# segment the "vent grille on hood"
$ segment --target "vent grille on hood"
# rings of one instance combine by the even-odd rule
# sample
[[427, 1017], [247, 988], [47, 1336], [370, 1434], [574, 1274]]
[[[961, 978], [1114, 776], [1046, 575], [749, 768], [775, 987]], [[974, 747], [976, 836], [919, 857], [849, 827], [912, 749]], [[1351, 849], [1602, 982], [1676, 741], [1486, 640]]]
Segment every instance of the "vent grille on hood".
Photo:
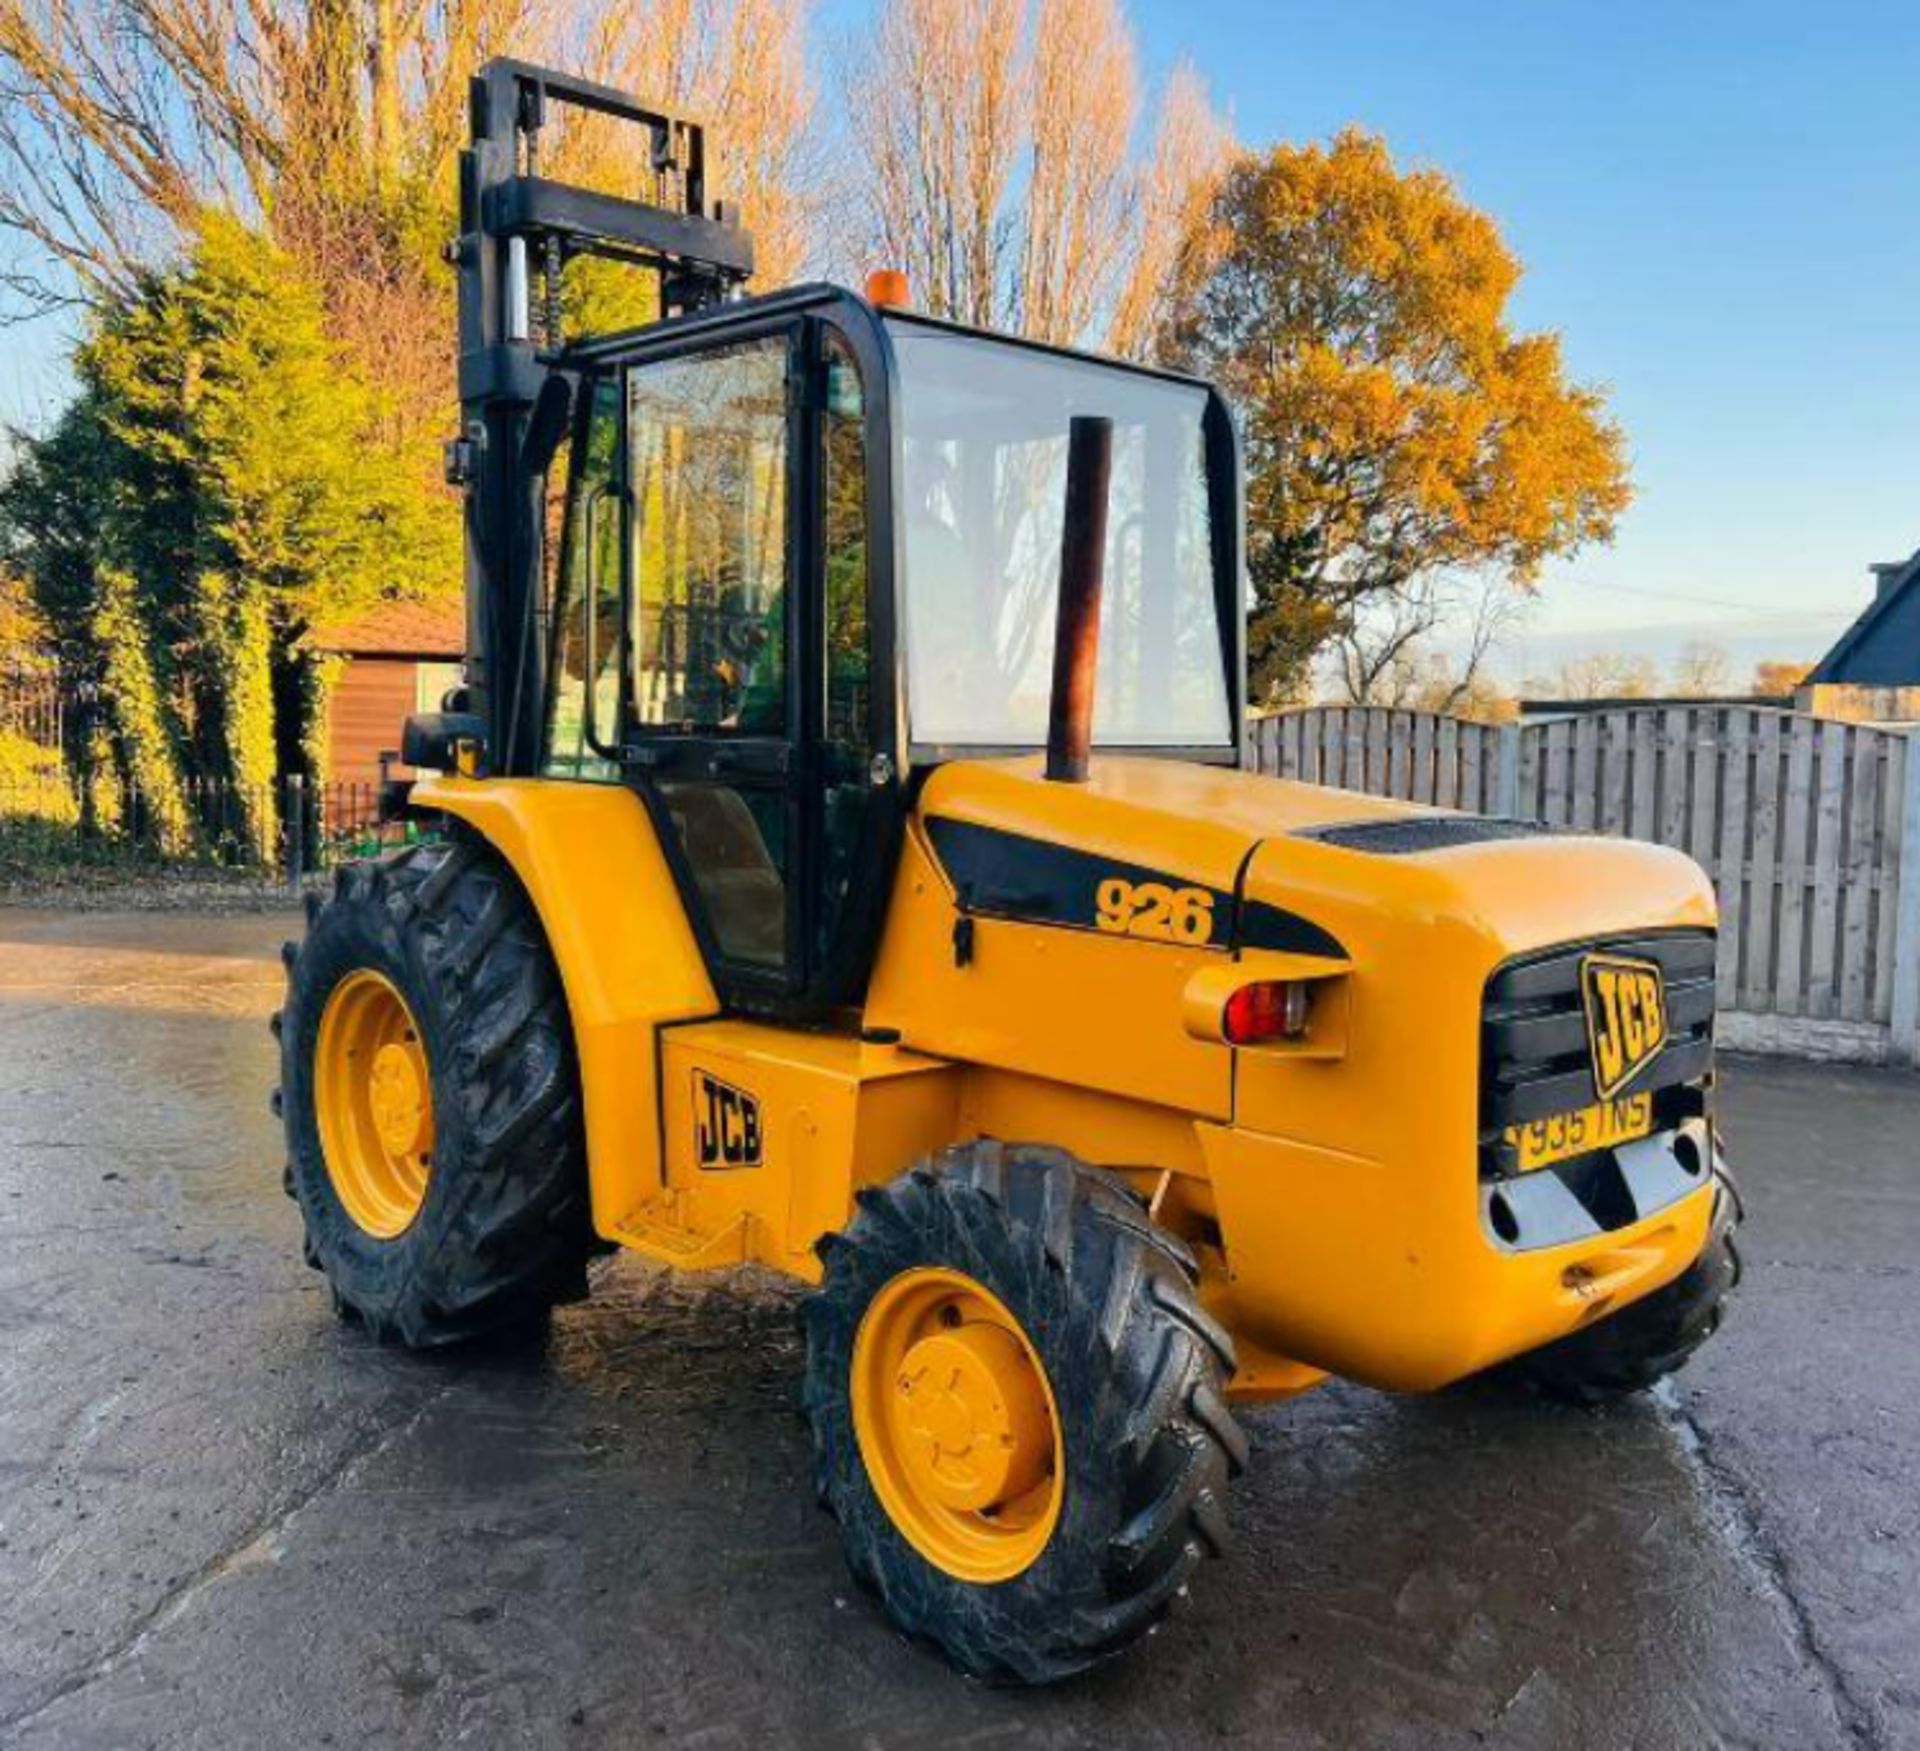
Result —
[[1384, 856], [1412, 855], [1486, 842], [1548, 836], [1558, 830], [1542, 823], [1497, 817], [1435, 815], [1380, 819], [1306, 829], [1294, 835], [1353, 850]]

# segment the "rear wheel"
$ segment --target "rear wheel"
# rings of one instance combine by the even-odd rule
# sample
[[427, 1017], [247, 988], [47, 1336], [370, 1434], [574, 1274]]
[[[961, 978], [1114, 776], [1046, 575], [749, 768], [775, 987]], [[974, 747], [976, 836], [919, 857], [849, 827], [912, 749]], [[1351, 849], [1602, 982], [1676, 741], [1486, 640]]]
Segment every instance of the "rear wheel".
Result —
[[854, 1222], [822, 1243], [827, 1275], [807, 1307], [807, 1402], [821, 1500], [839, 1519], [850, 1568], [904, 1631], [937, 1644], [959, 1667], [986, 1680], [1040, 1682], [1064, 1678], [1120, 1651], [1163, 1616], [1201, 1561], [1225, 1547], [1225, 1490], [1246, 1459], [1246, 1443], [1222, 1396], [1233, 1362], [1231, 1340], [1197, 1304], [1194, 1263], [1181, 1242], [1153, 1224], [1122, 1183], [1086, 1168], [1058, 1149], [983, 1142], [951, 1150], [886, 1187], [864, 1190]]
[[1726, 1299], [1740, 1281], [1742, 1265], [1734, 1234], [1743, 1216], [1738, 1193], [1724, 1169], [1715, 1171], [1708, 1238], [1697, 1260], [1673, 1282], [1601, 1321], [1499, 1367], [1490, 1377], [1565, 1402], [1592, 1405], [1648, 1389], [1684, 1366], [1720, 1328]]
[[287, 1140], [286, 1188], [302, 1209], [308, 1261], [326, 1272], [339, 1304], [380, 1334], [420, 1347], [449, 1343], [537, 1319], [557, 1302], [584, 1294], [584, 1267], [590, 1244], [578, 1083], [563, 995], [537, 918], [511, 875], [485, 847], [457, 841], [341, 868], [331, 897], [311, 904], [306, 939], [286, 947], [289, 995], [273, 1026], [281, 1041], [282, 1085], [276, 1096]]

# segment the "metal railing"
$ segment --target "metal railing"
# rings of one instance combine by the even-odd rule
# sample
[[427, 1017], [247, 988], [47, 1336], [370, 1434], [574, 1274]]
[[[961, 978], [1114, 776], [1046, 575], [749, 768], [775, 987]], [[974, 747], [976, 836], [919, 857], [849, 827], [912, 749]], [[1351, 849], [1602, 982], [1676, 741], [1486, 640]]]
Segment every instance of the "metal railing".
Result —
[[48, 666], [0, 656], [0, 734], [13, 735], [40, 747], [56, 750], [63, 748], [73, 703], [57, 671]]
[[368, 781], [312, 785], [294, 775], [265, 785], [247, 786], [208, 780], [186, 781], [176, 794], [157, 799], [129, 780], [115, 780], [78, 787], [61, 776], [0, 782], [0, 877], [15, 881], [79, 870], [244, 872], [297, 886], [306, 875], [419, 835], [418, 827], [379, 820], [379, 785]]

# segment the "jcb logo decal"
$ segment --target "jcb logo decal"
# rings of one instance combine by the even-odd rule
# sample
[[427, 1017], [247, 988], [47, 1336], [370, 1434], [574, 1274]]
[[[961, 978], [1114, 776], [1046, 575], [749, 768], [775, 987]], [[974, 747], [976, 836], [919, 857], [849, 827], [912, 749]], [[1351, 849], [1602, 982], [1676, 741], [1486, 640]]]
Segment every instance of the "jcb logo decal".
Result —
[[1585, 957], [1580, 966], [1596, 1094], [1602, 1101], [1613, 1097], [1658, 1056], [1668, 1037], [1661, 968], [1655, 963], [1634, 959], [1596, 954]]
[[728, 1170], [760, 1167], [763, 1158], [760, 1102], [754, 1097], [698, 1070], [694, 1072], [694, 1106], [697, 1164], [701, 1170]]
[[1096, 923], [1102, 932], [1199, 946], [1211, 942], [1214, 929], [1214, 894], [1206, 888], [1190, 886], [1177, 887], [1154, 881], [1135, 882], [1117, 877], [1101, 880], [1096, 891]]

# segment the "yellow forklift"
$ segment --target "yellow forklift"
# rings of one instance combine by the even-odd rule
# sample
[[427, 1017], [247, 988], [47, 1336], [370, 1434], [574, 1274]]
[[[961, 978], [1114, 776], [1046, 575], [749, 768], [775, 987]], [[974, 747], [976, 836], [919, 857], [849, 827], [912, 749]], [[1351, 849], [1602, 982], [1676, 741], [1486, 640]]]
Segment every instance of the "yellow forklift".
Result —
[[[463, 428], [447, 459], [466, 500], [470, 647], [464, 688], [406, 726], [394, 808], [435, 830], [412, 848], [344, 869], [293, 945], [280, 1036], [289, 1188], [339, 1307], [379, 1337], [423, 1347], [485, 1337], [585, 1294], [589, 1259], [614, 1247], [687, 1271], [757, 1262], [807, 1283], [805, 1395], [820, 1499], [839, 1519], [849, 1564], [896, 1624], [983, 1678], [1046, 1682], [1115, 1654], [1156, 1622], [1227, 1539], [1228, 1485], [1249, 1454], [1233, 1406], [1287, 1398], [1334, 1374], [1390, 1390], [1429, 1391], [1486, 1372], [1583, 1402], [1650, 1387], [1711, 1335], [1739, 1268], [1713, 1118], [1714, 898], [1698, 867], [1672, 851], [1394, 803], [1245, 773], [1241, 472], [1230, 410], [1204, 382], [918, 316], [889, 284], [742, 295], [752, 245], [710, 189], [705, 132], [606, 88], [499, 61], [475, 78], [457, 247]], [[647, 131], [645, 198], [566, 187], [540, 175], [540, 139], [571, 111]], [[653, 275], [659, 318], [627, 334], [566, 342], [567, 267], [590, 256]]]

